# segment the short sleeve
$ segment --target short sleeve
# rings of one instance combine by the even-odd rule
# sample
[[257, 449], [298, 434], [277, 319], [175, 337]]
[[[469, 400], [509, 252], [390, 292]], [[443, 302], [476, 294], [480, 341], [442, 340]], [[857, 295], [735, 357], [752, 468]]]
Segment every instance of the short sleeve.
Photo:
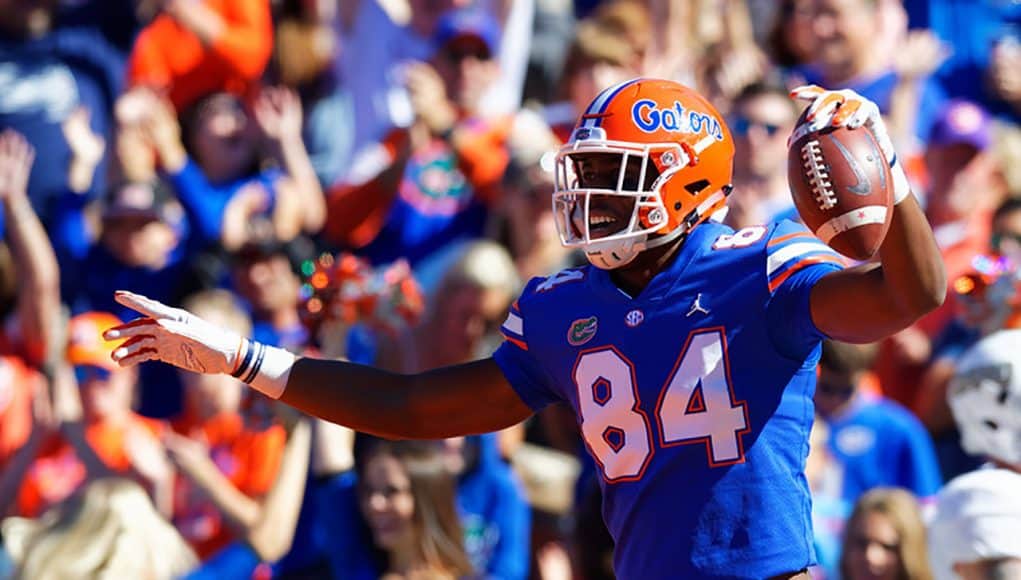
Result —
[[[538, 411], [553, 403], [562, 399], [555, 388], [552, 380], [534, 353], [529, 350], [525, 311], [519, 306], [520, 300], [514, 302], [510, 307], [507, 319], [500, 328], [505, 340], [492, 356], [509, 382], [522, 400], [534, 411]], [[527, 296], [538, 280], [533, 280], [522, 295]]]
[[904, 425], [903, 430], [903, 445], [895, 466], [898, 477], [897, 485], [909, 489], [923, 502], [934, 498], [942, 486], [942, 478], [932, 439], [920, 421], [912, 415], [906, 409], [902, 409]]
[[841, 270], [846, 262], [842, 257], [817, 238], [803, 226], [789, 221], [782, 221], [774, 228], [766, 247], [766, 277], [769, 295], [767, 306], [767, 318], [769, 331], [774, 344], [781, 353], [792, 358], [801, 358], [814, 348], [825, 336], [815, 325], [811, 317], [810, 302], [811, 290], [820, 279], [833, 272]]

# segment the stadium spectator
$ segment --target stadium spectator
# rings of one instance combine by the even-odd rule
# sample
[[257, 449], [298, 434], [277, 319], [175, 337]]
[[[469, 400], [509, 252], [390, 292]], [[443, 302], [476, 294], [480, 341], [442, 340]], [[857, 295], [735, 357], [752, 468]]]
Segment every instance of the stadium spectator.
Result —
[[[235, 539], [247, 537], [257, 523], [261, 505], [279, 470], [286, 437], [283, 427], [275, 422], [245, 415], [242, 410], [242, 383], [228, 375], [211, 376], [182, 372], [185, 385], [185, 413], [174, 422], [175, 434], [167, 433], [163, 438], [169, 457], [181, 475], [175, 483], [174, 523], [203, 560]], [[232, 296], [224, 290], [202, 292], [187, 299], [186, 303], [223, 327], [250, 333], [251, 322]]]
[[[45, 226], [51, 227], [57, 205], [67, 193], [69, 186], [69, 166], [73, 157], [73, 151], [62, 126], [74, 110], [83, 107], [90, 112], [88, 122], [93, 132], [109, 142], [112, 132], [112, 106], [121, 89], [123, 74], [123, 60], [98, 31], [80, 28], [52, 28], [57, 2], [25, 2], [5, 0], [0, 5], [0, 59], [5, 65], [0, 73], [0, 128], [11, 128], [22, 134], [36, 150], [37, 155], [27, 190], [33, 206]], [[92, 187], [85, 193], [90, 200], [105, 190], [105, 160], [100, 160]]]
[[142, 85], [166, 92], [177, 111], [183, 111], [204, 95], [217, 91], [225, 91], [241, 97], [251, 96], [271, 56], [273, 35], [269, 0], [167, 0], [162, 2], [161, 13], [141, 31], [134, 43], [128, 68], [129, 82], [132, 86]]
[[[492, 242], [479, 241], [468, 245], [444, 273], [421, 323], [393, 340], [385, 336], [376, 336], [376, 353], [363, 345], [362, 355], [351, 359], [396, 372], [415, 372], [437, 366], [473, 360], [494, 348], [492, 334], [521, 282], [506, 251]], [[520, 443], [524, 433], [522, 425], [501, 432], [499, 438], [493, 434], [451, 439], [443, 442], [451, 472], [457, 479], [457, 500], [468, 553], [477, 569], [499, 578], [524, 578], [527, 574], [529, 546], [529, 510], [521, 486], [501, 457], [509, 457]]]
[[297, 352], [303, 351], [310, 343], [309, 331], [302, 323], [299, 313], [299, 293], [301, 282], [292, 265], [301, 249], [299, 242], [283, 243], [270, 235], [251, 240], [232, 256], [231, 277], [233, 287], [251, 313], [253, 333], [260, 336], [269, 343]]
[[618, 33], [594, 21], [582, 21], [576, 28], [573, 40], [568, 50], [561, 77], [560, 93], [557, 100], [544, 108], [543, 113], [545, 119], [561, 142], [567, 142], [579, 113], [584, 110], [603, 87], [614, 85], [637, 74], [639, 58], [633, 45]]
[[[482, 237], [489, 206], [500, 197], [500, 181], [509, 158], [505, 143], [511, 123], [510, 118], [488, 119], [478, 116], [481, 97], [499, 73], [494, 53], [498, 46], [499, 24], [482, 10], [464, 9], [447, 12], [438, 20], [433, 40], [436, 51], [430, 63], [410, 62], [401, 68], [415, 120], [407, 131], [393, 131], [381, 146], [386, 150], [372, 149], [355, 159], [352, 172], [363, 177], [334, 187], [330, 193], [327, 232], [334, 241], [355, 249], [375, 264], [384, 264], [404, 256], [414, 267], [452, 243]], [[405, 166], [402, 144], [406, 138], [409, 145]], [[377, 177], [392, 173], [391, 177], [382, 181]], [[393, 187], [393, 178], [400, 175], [398, 185]]]
[[855, 345], [828, 340], [823, 342], [815, 400], [816, 410], [827, 423], [830, 431], [829, 448], [843, 475], [838, 489], [828, 491], [851, 506], [867, 490], [881, 486], [893, 486], [907, 489], [923, 502], [930, 501], [942, 484], [931, 439], [919, 420], [902, 406], [884, 398], [876, 392], [875, 379], [868, 372], [875, 358], [876, 345]]
[[177, 532], [157, 511], [143, 489], [130, 479], [104, 478], [92, 482], [66, 501], [49, 510], [36, 519], [10, 518], [3, 521], [2, 529], [6, 548], [17, 565], [14, 579], [55, 580], [69, 578], [149, 578], [153, 580], [171, 580], [190, 570], [197, 562], [195, 555]]
[[736, 147], [733, 182], [735, 194], [731, 198], [731, 209], [726, 220], [736, 229], [781, 219], [797, 219], [787, 179], [787, 138], [792, 132], [799, 112], [783, 87], [764, 83], [749, 85], [736, 99], [729, 123]]
[[1019, 408], [1021, 401], [1021, 377], [1018, 367], [1021, 350], [1021, 329], [999, 331], [981, 340], [962, 357], [948, 395], [954, 419], [960, 430], [965, 450], [989, 462], [978, 470], [955, 477], [939, 494], [929, 526], [930, 557], [937, 580], [960, 578], [967, 580], [991, 578], [1015, 578], [1021, 576], [1021, 544], [1018, 539], [1021, 528], [1021, 458]]
[[932, 580], [932, 573], [928, 560], [925, 526], [918, 503], [909, 491], [897, 488], [876, 488], [862, 496], [857, 502], [848, 524], [844, 540], [840, 566], [841, 578], [848, 580], [861, 580], [879, 578], [910, 580]]
[[330, 556], [335, 578], [355, 579], [384, 577], [413, 578], [424, 573], [436, 578], [456, 578], [471, 575], [472, 568], [463, 544], [464, 539], [455, 504], [455, 483], [438, 444], [434, 442], [400, 442], [372, 441], [357, 458], [357, 476], [349, 472], [338, 477], [320, 500], [320, 505], [329, 506], [334, 516], [324, 519], [330, 538]]
[[[297, 96], [286, 88], [266, 88], [259, 94], [250, 114], [236, 97], [227, 93], [212, 93], [201, 97], [184, 112], [181, 128], [168, 104], [156, 98], [151, 99], [152, 111], [143, 122], [164, 171], [203, 237], [218, 240], [229, 252], [239, 248], [262, 228], [281, 240], [290, 240], [303, 231], [311, 233], [321, 228], [325, 214], [325, 202], [301, 140], [302, 112]], [[260, 153], [260, 139], [264, 140], [276, 167], [264, 170]]]
[[[815, 57], [811, 65], [803, 70], [807, 82], [830, 88], [849, 88], [876, 102], [884, 114], [889, 113], [892, 94], [900, 81], [893, 62], [900, 45], [897, 41], [906, 29], [906, 20], [888, 12], [904, 10], [897, 3], [880, 0], [820, 0], [814, 4], [811, 29]], [[913, 133], [923, 143], [927, 141], [935, 119], [946, 97], [941, 88], [931, 77], [916, 80], [922, 85], [918, 90]]]
[[172, 470], [158, 440], [166, 428], [161, 422], [140, 416], [131, 410], [136, 394], [137, 370], [121, 368], [109, 360], [114, 344], [102, 338], [102, 332], [120, 323], [111, 313], [89, 312], [71, 318], [68, 329], [67, 363], [73, 367], [73, 374], [59, 373], [54, 378], [53, 411], [59, 422], [59, 431], [52, 432], [41, 444], [37, 455], [24, 473], [18, 500], [18, 514], [33, 517], [68, 497], [88, 481], [112, 475], [128, 476], [143, 484], [162, 513], [170, 514], [172, 498]]

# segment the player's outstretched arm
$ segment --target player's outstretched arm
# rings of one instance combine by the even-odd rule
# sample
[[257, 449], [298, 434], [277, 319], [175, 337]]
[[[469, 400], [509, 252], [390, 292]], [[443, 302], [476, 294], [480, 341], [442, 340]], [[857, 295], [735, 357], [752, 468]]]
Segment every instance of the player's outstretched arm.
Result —
[[125, 367], [149, 360], [160, 360], [186, 370], [208, 374], [229, 373], [269, 396], [279, 399], [309, 414], [364, 432], [390, 438], [433, 439], [500, 430], [520, 422], [531, 414], [491, 358], [411, 375], [398, 374], [347, 362], [299, 358], [284, 350], [265, 346], [213, 325], [190, 313], [129, 292], [118, 292], [115, 297], [118, 302], [143, 314], [142, 318], [107, 331], [106, 337], [111, 340], [128, 339], [112, 353], [114, 360]]
[[872, 131], [886, 158], [890, 160], [894, 186], [894, 209], [890, 228], [879, 250], [881, 264], [866, 264], [831, 274], [823, 278], [814, 286], [811, 296], [811, 313], [815, 324], [820, 330], [833, 338], [849, 342], [872, 342], [888, 336], [905, 328], [942, 304], [946, 291], [946, 274], [942, 258], [925, 215], [914, 196], [899, 164], [876, 105], [851, 91], [824, 91], [816, 87], [804, 87], [795, 90], [794, 96], [812, 101], [807, 121], [816, 129], [830, 124], [854, 127], [865, 125]]

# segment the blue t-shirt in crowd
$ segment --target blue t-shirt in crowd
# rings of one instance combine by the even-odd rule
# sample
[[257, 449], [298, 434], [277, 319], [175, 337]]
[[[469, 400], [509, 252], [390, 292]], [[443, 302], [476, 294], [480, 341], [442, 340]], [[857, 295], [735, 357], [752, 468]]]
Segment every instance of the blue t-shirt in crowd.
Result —
[[[819, 71], [810, 67], [803, 70], [806, 82], [831, 89], [851, 89], [876, 103], [883, 114], [888, 114], [892, 92], [899, 80], [895, 72], [887, 72], [871, 78], [854, 80], [842, 86], [828, 86]], [[921, 84], [916, 112], [915, 136], [924, 143], [928, 141], [933, 126], [947, 100], [944, 90], [934, 78], [928, 77]]]
[[986, 74], [991, 58], [993, 47], [999, 42], [1021, 42], [1021, 2], [1009, 0], [905, 0], [904, 4], [909, 16], [909, 26], [913, 29], [929, 29], [952, 48], [947, 59], [936, 72], [936, 77], [950, 97], [967, 99], [983, 104], [995, 113], [1018, 119], [1018, 114], [988, 92], [986, 81]]
[[633, 299], [620, 290], [605, 271], [588, 265], [530, 281], [502, 327], [506, 340], [493, 356], [520, 398], [536, 411], [561, 400], [574, 408], [586, 443], [599, 468], [603, 497], [603, 517], [616, 544], [614, 568], [622, 578], [764, 577], [801, 570], [814, 563], [809, 491], [804, 468], [814, 410], [813, 398], [822, 334], [811, 321], [809, 293], [820, 278], [841, 268], [842, 259], [798, 224], [787, 222], [738, 230], [710, 221], [695, 227], [670, 263]]
[[[89, 109], [91, 129], [111, 144], [113, 104], [123, 85], [124, 57], [95, 29], [57, 29], [39, 38], [26, 40], [0, 37], [0, 115], [0, 129], [12, 128], [23, 134], [35, 148], [36, 156], [27, 189], [34, 207], [45, 225], [49, 224], [54, 205], [68, 190], [67, 176], [71, 153], [63, 133], [62, 124], [76, 108], [83, 106]], [[97, 169], [89, 198], [105, 188], [106, 165], [104, 160]]]
[[843, 472], [840, 497], [851, 505], [866, 491], [879, 486], [893, 486], [905, 488], [924, 501], [934, 496], [943, 484], [932, 441], [926, 429], [912, 413], [894, 401], [861, 392], [846, 411], [828, 421], [830, 428], [830, 450]]
[[372, 242], [356, 251], [376, 265], [389, 263], [403, 257], [413, 266], [455, 242], [461, 240], [478, 238], [482, 234], [488, 212], [486, 206], [477, 198], [471, 185], [458, 167], [456, 154], [448, 145], [436, 140], [424, 150], [414, 154], [409, 161], [394, 200], [381, 230]]

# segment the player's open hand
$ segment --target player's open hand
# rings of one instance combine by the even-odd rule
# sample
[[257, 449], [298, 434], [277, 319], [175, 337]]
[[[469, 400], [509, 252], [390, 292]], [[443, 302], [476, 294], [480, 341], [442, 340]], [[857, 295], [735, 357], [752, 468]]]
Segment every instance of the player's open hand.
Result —
[[128, 339], [112, 353], [112, 359], [125, 368], [149, 360], [159, 360], [189, 371], [212, 374], [231, 372], [238, 360], [243, 339], [237, 334], [211, 324], [184, 310], [167, 306], [157, 301], [126, 291], [117, 291], [114, 296], [117, 302], [141, 313], [143, 317], [106, 331], [103, 336], [109, 340]]
[[814, 85], [805, 85], [795, 88], [791, 93], [792, 98], [806, 101], [810, 103], [801, 125], [796, 130], [790, 141], [793, 143], [804, 132], [818, 131], [829, 126], [838, 127], [842, 126], [851, 129], [866, 126], [873, 134], [887, 159], [891, 159], [894, 151], [878, 107], [874, 102], [851, 90], [826, 90]]

